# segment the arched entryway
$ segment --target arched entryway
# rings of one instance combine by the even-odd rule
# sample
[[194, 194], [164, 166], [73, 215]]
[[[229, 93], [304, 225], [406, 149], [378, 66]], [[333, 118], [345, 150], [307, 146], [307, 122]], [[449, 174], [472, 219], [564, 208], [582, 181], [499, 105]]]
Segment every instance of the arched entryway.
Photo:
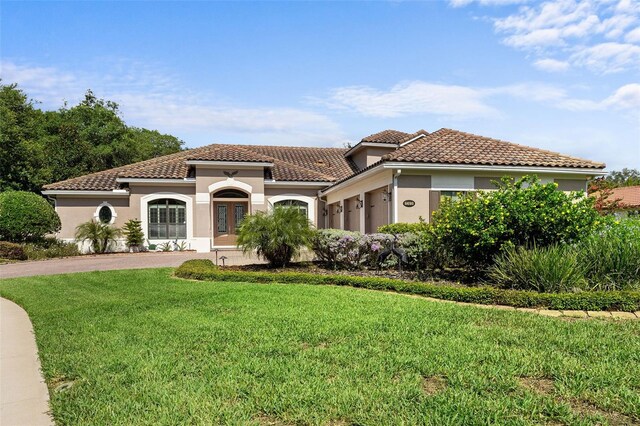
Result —
[[213, 246], [236, 246], [237, 232], [240, 223], [249, 212], [249, 194], [243, 191], [232, 188], [222, 189], [212, 194], [213, 239]]

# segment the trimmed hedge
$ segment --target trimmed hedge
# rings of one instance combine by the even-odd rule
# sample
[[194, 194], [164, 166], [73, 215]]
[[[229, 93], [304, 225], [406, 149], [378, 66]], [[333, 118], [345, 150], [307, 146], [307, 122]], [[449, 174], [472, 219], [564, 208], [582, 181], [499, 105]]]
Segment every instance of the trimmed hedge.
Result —
[[424, 282], [412, 282], [395, 279], [371, 277], [361, 277], [345, 275], [328, 275], [294, 272], [259, 272], [226, 270], [217, 268], [211, 261], [192, 260], [184, 263], [175, 270], [175, 275], [182, 278], [209, 281], [244, 282], [253, 283], [294, 283], [316, 285], [336, 285], [413, 294], [447, 300], [471, 303], [503, 305], [527, 308], [543, 308], [563, 310], [622, 311], [632, 312], [640, 310], [640, 291], [618, 291], [563, 293], [539, 293], [531, 291], [507, 290], [484, 286], [476, 287], [463, 287], [440, 285]]
[[15, 243], [4, 241], [0, 241], [0, 259], [15, 260], [26, 260], [27, 256], [24, 250], [23, 246]]

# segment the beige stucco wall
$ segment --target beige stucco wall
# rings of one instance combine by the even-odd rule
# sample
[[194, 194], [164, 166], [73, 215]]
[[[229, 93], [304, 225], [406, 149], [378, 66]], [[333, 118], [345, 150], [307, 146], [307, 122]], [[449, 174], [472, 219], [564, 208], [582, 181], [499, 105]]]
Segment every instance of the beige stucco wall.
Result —
[[[422, 218], [428, 221], [429, 217], [429, 192], [432, 184], [431, 175], [421, 174], [416, 173], [412, 174], [404, 171], [397, 178], [397, 182], [395, 198], [393, 206], [397, 209], [397, 214], [394, 219], [395, 222], [417, 222]], [[403, 203], [410, 200], [414, 201], [415, 205], [411, 207], [407, 207]]]
[[132, 215], [128, 197], [86, 197], [58, 196], [56, 199], [56, 211], [60, 217], [62, 226], [60, 231], [55, 235], [60, 239], [70, 240], [74, 238], [76, 227], [80, 224], [94, 219], [96, 211], [101, 204], [106, 202], [110, 204], [117, 215], [113, 223], [114, 226], [120, 227], [127, 221], [132, 218], [137, 217]]
[[353, 154], [351, 156], [352, 161], [357, 165], [359, 170], [361, 170], [379, 161], [383, 155], [387, 154], [395, 149], [395, 145], [388, 148], [382, 147], [363, 147]]

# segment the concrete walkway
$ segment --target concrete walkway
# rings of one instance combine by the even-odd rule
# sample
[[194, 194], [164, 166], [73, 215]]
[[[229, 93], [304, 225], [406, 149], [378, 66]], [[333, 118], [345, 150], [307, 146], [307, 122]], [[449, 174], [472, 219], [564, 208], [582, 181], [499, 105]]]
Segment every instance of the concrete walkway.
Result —
[[[12, 263], [0, 265], [0, 278], [7, 278], [82, 272], [125, 269], [153, 268], [158, 267], [177, 267], [187, 260], [192, 259], [209, 259], [216, 263], [216, 252], [205, 253], [187, 252], [147, 252], [145, 253], [122, 253], [98, 255], [88, 255], [65, 258]], [[241, 250], [222, 250], [217, 253], [218, 258], [225, 256], [225, 264], [229, 266], [261, 262], [253, 256], [243, 256]]]
[[41, 373], [40, 364], [31, 322], [26, 312], [20, 307], [11, 301], [0, 298], [0, 425], [7, 426], [30, 425], [28, 426], [54, 425], [49, 413], [49, 397], [48, 390]]

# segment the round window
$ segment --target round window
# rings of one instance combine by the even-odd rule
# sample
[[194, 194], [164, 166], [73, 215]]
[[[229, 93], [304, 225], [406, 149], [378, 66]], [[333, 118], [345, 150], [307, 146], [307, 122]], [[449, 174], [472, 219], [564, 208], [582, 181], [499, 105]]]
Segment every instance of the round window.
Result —
[[111, 223], [113, 217], [112, 210], [107, 206], [102, 206], [99, 211], [98, 215], [101, 222], [106, 224]]

